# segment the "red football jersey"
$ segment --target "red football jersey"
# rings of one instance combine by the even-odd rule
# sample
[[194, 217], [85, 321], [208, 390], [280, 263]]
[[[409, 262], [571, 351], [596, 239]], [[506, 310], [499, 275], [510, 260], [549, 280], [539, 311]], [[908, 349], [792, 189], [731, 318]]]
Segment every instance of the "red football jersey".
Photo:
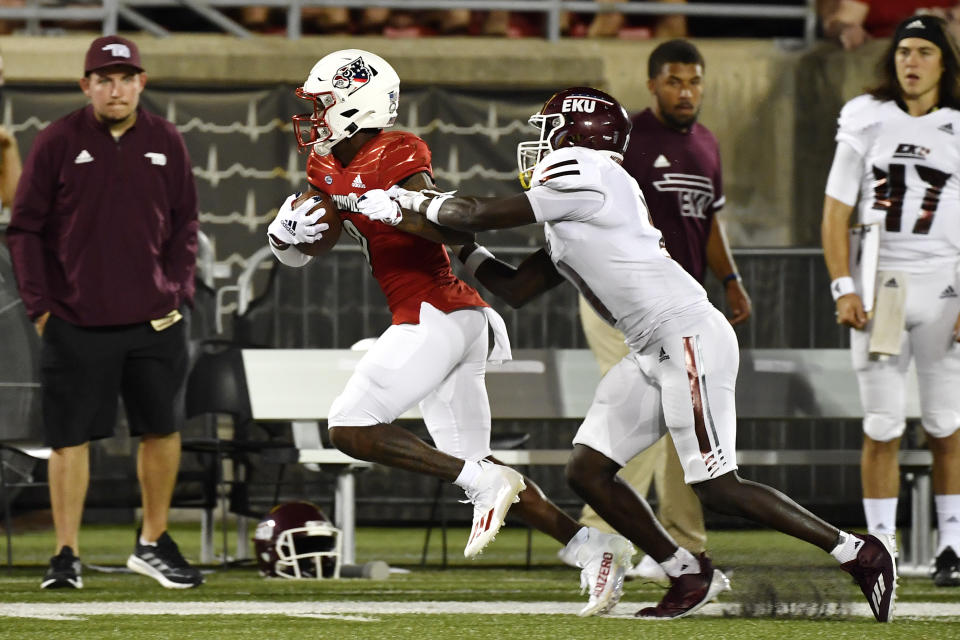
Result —
[[372, 221], [357, 212], [356, 201], [365, 191], [378, 188], [386, 189], [419, 172], [432, 173], [430, 152], [425, 142], [415, 135], [399, 131], [381, 132], [365, 145], [346, 168], [331, 154], [320, 156], [311, 152], [307, 165], [307, 179], [314, 187], [331, 195], [341, 212], [343, 230], [357, 241], [387, 299], [394, 324], [419, 323], [420, 304], [425, 301], [444, 312], [470, 307], [488, 306], [476, 290], [454, 276], [445, 247], [382, 223]]

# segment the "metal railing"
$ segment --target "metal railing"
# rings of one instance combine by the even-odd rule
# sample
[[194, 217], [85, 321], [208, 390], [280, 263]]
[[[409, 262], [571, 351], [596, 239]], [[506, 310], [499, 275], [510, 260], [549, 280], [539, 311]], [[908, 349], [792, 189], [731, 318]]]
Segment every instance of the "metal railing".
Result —
[[621, 13], [627, 15], [680, 15], [700, 17], [733, 17], [746, 20], [763, 19], [785, 19], [802, 21], [805, 44], [812, 44], [816, 33], [816, 17], [815, 0], [804, 0], [804, 5], [788, 6], [768, 4], [732, 3], [725, 4], [644, 2], [597, 2], [593, 0], [105, 0], [85, 6], [66, 6], [52, 0], [26, 0], [25, 7], [0, 7], [0, 19], [26, 21], [26, 32], [32, 34], [41, 34], [40, 20], [73, 21], [101, 21], [104, 35], [116, 33], [120, 17], [157, 37], [166, 37], [171, 34], [166, 28], [143, 15], [136, 9], [160, 7], [189, 9], [224, 32], [243, 38], [251, 37], [253, 33], [221, 12], [221, 8], [268, 7], [286, 10], [286, 36], [297, 40], [302, 34], [301, 10], [310, 7], [378, 8], [416, 10], [447, 10], [451, 9], [490, 10], [538, 13], [546, 15], [545, 37], [551, 42], [561, 39], [561, 16], [565, 13]]

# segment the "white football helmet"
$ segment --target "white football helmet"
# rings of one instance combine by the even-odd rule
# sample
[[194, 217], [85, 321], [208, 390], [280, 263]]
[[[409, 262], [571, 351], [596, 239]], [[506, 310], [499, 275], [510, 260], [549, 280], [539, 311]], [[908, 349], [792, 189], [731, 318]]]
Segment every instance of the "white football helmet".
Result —
[[293, 116], [294, 130], [300, 149], [311, 147], [318, 155], [328, 155], [335, 144], [364, 128], [385, 128], [393, 125], [397, 117], [400, 79], [392, 66], [378, 55], [358, 49], [345, 49], [327, 55], [315, 64], [303, 85], [295, 91], [297, 96], [312, 102], [313, 112]]

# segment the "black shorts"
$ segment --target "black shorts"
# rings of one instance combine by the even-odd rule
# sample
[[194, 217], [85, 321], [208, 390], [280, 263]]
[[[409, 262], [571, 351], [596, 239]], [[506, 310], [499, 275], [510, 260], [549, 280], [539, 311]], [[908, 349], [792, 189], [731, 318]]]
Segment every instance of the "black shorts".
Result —
[[127, 415], [131, 435], [165, 435], [181, 430], [184, 422], [184, 391], [188, 362], [186, 321], [182, 320], [160, 332], [155, 331], [149, 323], [109, 327], [79, 327], [52, 316], [46, 324], [41, 343], [41, 386], [45, 444], [53, 448], [74, 446], [113, 435], [117, 419], [118, 396], [122, 396]]

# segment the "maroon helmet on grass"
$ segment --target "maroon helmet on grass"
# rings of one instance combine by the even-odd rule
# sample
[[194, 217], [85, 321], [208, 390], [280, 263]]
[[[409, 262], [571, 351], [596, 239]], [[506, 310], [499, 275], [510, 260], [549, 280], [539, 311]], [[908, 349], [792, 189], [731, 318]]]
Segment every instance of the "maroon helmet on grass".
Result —
[[296, 579], [340, 578], [341, 548], [340, 530], [336, 528], [315, 504], [300, 501], [284, 503], [274, 507], [258, 524], [253, 537], [258, 566], [262, 576]]
[[552, 96], [538, 113], [531, 116], [529, 122], [541, 132], [538, 140], [519, 143], [517, 150], [517, 159], [522, 184], [527, 187], [534, 168], [545, 155], [559, 148], [578, 146], [608, 152], [620, 161], [628, 143], [632, 125], [625, 110], [616, 99], [604, 92], [590, 87], [574, 87], [560, 91]]

